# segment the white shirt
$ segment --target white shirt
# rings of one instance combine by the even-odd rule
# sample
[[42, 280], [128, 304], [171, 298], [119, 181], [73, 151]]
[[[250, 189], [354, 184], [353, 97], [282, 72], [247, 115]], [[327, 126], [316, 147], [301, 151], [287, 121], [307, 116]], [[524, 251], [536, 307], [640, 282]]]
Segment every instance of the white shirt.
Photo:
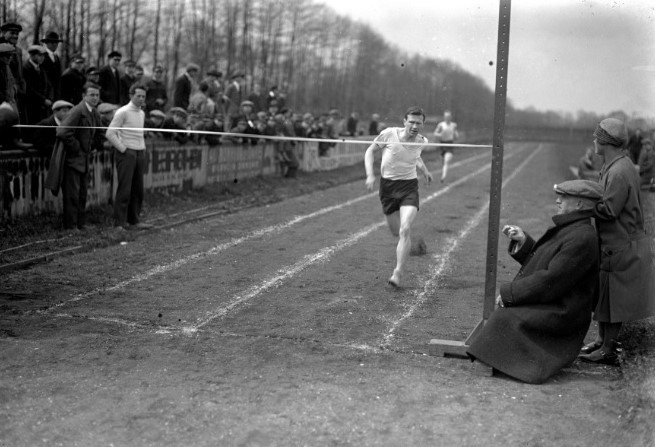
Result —
[[106, 139], [119, 151], [125, 153], [126, 149], [141, 150], [145, 150], [144, 132], [143, 130], [145, 118], [145, 112], [130, 101], [128, 104], [118, 109], [115, 114], [106, 133]]
[[[416, 145], [405, 145], [400, 140], [399, 132], [404, 128], [387, 128], [377, 137], [373, 140], [377, 145], [382, 148], [381, 177], [392, 180], [409, 180], [417, 178], [417, 163], [424, 146]], [[415, 143], [428, 143], [428, 139], [419, 134], [416, 138]]]

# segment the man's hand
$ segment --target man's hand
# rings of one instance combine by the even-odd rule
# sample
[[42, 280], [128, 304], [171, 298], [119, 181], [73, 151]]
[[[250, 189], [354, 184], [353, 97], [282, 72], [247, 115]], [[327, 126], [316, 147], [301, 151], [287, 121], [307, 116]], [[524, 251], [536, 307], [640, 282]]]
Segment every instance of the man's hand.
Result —
[[366, 179], [366, 187], [369, 192], [371, 192], [373, 191], [375, 187], [375, 183], [376, 179], [375, 175], [368, 175]]
[[501, 231], [509, 238], [518, 242], [521, 246], [525, 242], [526, 236], [524, 232], [520, 227], [513, 225], [505, 225]]
[[428, 185], [432, 182], [433, 178], [431, 173], [429, 171], [425, 170], [424, 175], [424, 177]]

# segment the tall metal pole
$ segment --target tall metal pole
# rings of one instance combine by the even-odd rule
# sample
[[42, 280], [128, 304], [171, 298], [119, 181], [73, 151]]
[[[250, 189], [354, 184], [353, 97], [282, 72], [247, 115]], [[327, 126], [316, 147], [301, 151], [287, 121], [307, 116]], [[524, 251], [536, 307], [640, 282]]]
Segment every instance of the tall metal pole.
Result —
[[489, 210], [485, 278], [485, 288], [483, 312], [483, 317], [465, 341], [459, 341], [436, 339], [431, 340], [429, 344], [429, 355], [442, 356], [451, 355], [466, 356], [466, 349], [477, 336], [491, 314], [494, 310], [497, 274], [498, 244], [500, 219], [504, 142], [504, 135], [509, 47], [511, 0], [500, 0], [497, 49], [495, 99], [493, 127], [494, 126], [493, 138]]
[[483, 319], [486, 320], [494, 310], [497, 274], [498, 243], [500, 218], [504, 144], [504, 133], [506, 109], [507, 74], [509, 48], [511, 0], [500, 0], [499, 21], [497, 50], [495, 98], [492, 158], [490, 189], [490, 203], [488, 223], [487, 248]]

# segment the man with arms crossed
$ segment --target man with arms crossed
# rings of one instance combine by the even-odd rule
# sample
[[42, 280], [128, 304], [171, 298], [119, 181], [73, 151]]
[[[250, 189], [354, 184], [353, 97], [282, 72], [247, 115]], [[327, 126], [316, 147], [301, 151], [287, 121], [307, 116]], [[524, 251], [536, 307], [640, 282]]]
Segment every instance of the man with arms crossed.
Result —
[[129, 88], [130, 102], [116, 111], [109, 127], [106, 132], [106, 139], [117, 149], [116, 162], [118, 177], [118, 185], [114, 202], [114, 226], [118, 229], [125, 229], [127, 222], [132, 228], [141, 229], [149, 228], [153, 225], [138, 222], [144, 195], [144, 185], [143, 179], [146, 167], [145, 152], [144, 129], [145, 114], [142, 108], [145, 104], [146, 88], [138, 84], [134, 84]]
[[432, 176], [425, 165], [421, 157], [422, 145], [428, 143], [428, 139], [418, 133], [425, 121], [425, 115], [421, 107], [410, 107], [405, 114], [403, 129], [394, 127], [385, 129], [367, 149], [365, 154], [366, 186], [369, 191], [373, 191], [376, 179], [373, 166], [376, 150], [382, 149], [381, 174], [379, 195], [389, 228], [394, 236], [399, 236], [399, 241], [397, 247], [397, 263], [392, 275], [388, 281], [393, 287], [399, 287], [405, 263], [411, 247], [411, 226], [417, 214], [419, 207], [419, 200], [417, 170], [421, 172], [428, 184], [432, 181]]

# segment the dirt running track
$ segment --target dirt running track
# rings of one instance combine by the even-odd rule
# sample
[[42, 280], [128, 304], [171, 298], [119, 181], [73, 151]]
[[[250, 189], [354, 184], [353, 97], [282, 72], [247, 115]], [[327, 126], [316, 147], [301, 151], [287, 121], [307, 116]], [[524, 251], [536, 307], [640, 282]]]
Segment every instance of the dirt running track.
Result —
[[[462, 149], [446, 184], [421, 185], [422, 205], [413, 235], [425, 238], [429, 253], [411, 257], [404, 287], [396, 291], [385, 284], [395, 262], [395, 241], [385, 227], [377, 195], [365, 193], [363, 180], [275, 204], [138, 237], [124, 244], [61, 259], [4, 276], [2, 288], [30, 298], [15, 302], [9, 337], [0, 339], [0, 446], [479, 446], [637, 446], [645, 437], [623, 425], [618, 369], [575, 364], [545, 384], [533, 387], [504, 377], [477, 377], [467, 360], [427, 356], [427, 344], [431, 338], [463, 340], [482, 316], [490, 153]], [[502, 222], [519, 224], [536, 236], [542, 235], [555, 211], [552, 183], [567, 179], [568, 166], [580, 154], [542, 143], [507, 144], [505, 157]], [[506, 253], [503, 239], [500, 251], [498, 282], [511, 280], [519, 267]], [[428, 166], [438, 175], [439, 164]]]

